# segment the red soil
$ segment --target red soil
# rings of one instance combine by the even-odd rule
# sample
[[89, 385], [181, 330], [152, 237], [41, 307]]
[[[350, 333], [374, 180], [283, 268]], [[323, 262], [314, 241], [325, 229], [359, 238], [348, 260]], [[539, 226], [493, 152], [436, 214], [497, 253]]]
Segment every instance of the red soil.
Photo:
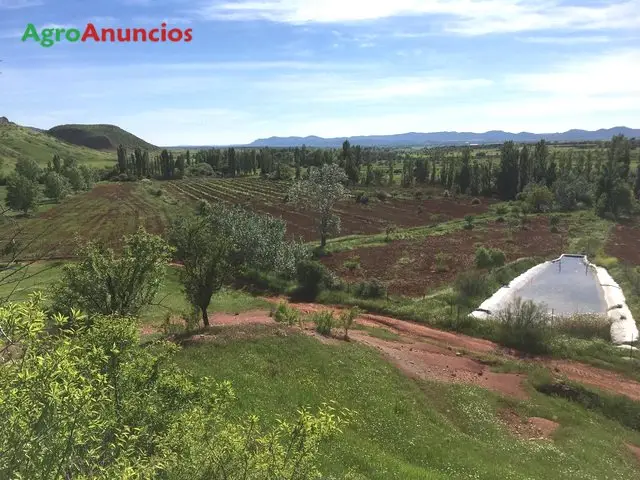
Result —
[[[550, 233], [547, 218], [541, 217], [532, 219], [525, 231], [518, 227], [513, 233], [512, 239], [509, 238], [509, 229], [505, 224], [495, 223], [469, 231], [465, 230], [442, 236], [429, 236], [420, 241], [395, 241], [381, 247], [370, 247], [337, 253], [323, 258], [321, 262], [348, 281], [376, 278], [386, 283], [391, 293], [412, 296], [421, 296], [431, 289], [451, 282], [462, 272], [474, 268], [476, 249], [481, 245], [500, 249], [504, 251], [508, 262], [522, 257], [559, 255], [562, 251], [562, 235]], [[360, 257], [360, 268], [352, 272], [344, 267], [344, 262], [356, 256]], [[438, 271], [436, 257], [439, 253], [446, 255], [446, 271]]]
[[610, 236], [606, 249], [609, 254], [620, 259], [622, 262], [633, 265], [640, 265], [640, 225], [615, 225]]
[[500, 417], [507, 427], [514, 435], [527, 440], [535, 440], [550, 439], [560, 425], [556, 422], [544, 418], [534, 417], [524, 419], [515, 412], [511, 410], [505, 410], [500, 413]]

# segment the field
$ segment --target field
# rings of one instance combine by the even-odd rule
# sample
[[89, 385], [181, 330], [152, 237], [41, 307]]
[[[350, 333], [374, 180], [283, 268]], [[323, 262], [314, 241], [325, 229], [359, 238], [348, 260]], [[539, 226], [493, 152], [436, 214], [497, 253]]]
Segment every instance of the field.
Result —
[[335, 253], [322, 259], [323, 263], [349, 281], [354, 281], [375, 278], [383, 281], [388, 287], [391, 293], [412, 296], [421, 296], [430, 290], [452, 282], [460, 273], [474, 269], [475, 255], [476, 249], [481, 246], [501, 249], [505, 253], [507, 262], [523, 257], [558, 257], [563, 251], [563, 231], [551, 234], [546, 216], [530, 219], [524, 230], [521, 226], [513, 228], [494, 220], [476, 227], [472, 230], [460, 230], [440, 235], [427, 236], [421, 239], [392, 241], [382, 246], [363, 247]]
[[[298, 211], [293, 205], [285, 203], [288, 182], [277, 182], [249, 177], [233, 179], [192, 179], [168, 182], [162, 186], [172, 195], [193, 202], [203, 198], [212, 202], [221, 201], [242, 204], [256, 211], [283, 218], [287, 223], [289, 233], [308, 241], [318, 240], [314, 219], [309, 213]], [[382, 201], [370, 195], [368, 205], [357, 204], [354, 199], [342, 202], [335, 212], [341, 216], [342, 229], [341, 236], [374, 234], [382, 232], [390, 225], [403, 228], [433, 224], [461, 218], [468, 214], [480, 214], [487, 211], [487, 205], [471, 205], [471, 199], [465, 196], [457, 200], [438, 197], [420, 199], [392, 198]]]
[[42, 168], [52, 159], [54, 154], [58, 154], [63, 159], [70, 159], [75, 160], [80, 164], [86, 164], [90, 166], [99, 168], [114, 165], [116, 161], [115, 153], [109, 152], [103, 152], [66, 143], [47, 134], [33, 131], [27, 128], [11, 125], [0, 125], [0, 161], [3, 165], [1, 173], [7, 174], [12, 171], [16, 161], [21, 158], [30, 158], [36, 160]]
[[129, 183], [127, 184], [99, 184], [92, 191], [70, 197], [61, 203], [32, 218], [20, 219], [7, 225], [0, 233], [0, 241], [11, 238], [16, 229], [20, 230], [20, 240], [31, 243], [26, 253], [26, 258], [69, 258], [73, 253], [76, 237], [81, 240], [100, 240], [116, 248], [120, 243], [123, 235], [135, 232], [141, 224], [149, 231], [155, 233], [163, 233], [170, 219], [179, 208], [175, 200], [166, 196], [154, 196], [152, 190], [140, 184]]

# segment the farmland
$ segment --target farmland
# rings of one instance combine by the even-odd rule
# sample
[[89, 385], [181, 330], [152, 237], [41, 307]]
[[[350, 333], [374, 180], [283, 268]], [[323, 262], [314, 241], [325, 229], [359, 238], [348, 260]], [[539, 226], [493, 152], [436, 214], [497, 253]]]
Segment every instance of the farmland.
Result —
[[0, 234], [0, 241], [10, 239], [18, 230], [21, 241], [30, 245], [25, 253], [25, 258], [69, 258], [73, 253], [76, 239], [85, 241], [90, 240], [102, 241], [111, 246], [117, 247], [121, 242], [123, 235], [135, 232], [139, 226], [144, 226], [149, 232], [163, 233], [177, 207], [175, 200], [165, 196], [161, 198], [153, 195], [150, 190], [140, 184], [99, 184], [92, 191], [74, 196], [32, 218], [20, 219], [8, 223]]
[[[340, 203], [335, 212], [341, 217], [342, 230], [340, 235], [363, 235], [383, 232], [390, 225], [403, 228], [434, 224], [462, 218], [468, 214], [480, 214], [487, 211], [487, 205], [471, 205], [471, 198], [463, 197], [455, 200], [427, 194], [424, 199], [409, 199], [390, 196], [387, 200], [382, 201], [372, 195], [368, 205], [356, 203], [353, 198]], [[288, 232], [307, 241], [317, 240], [314, 218], [307, 213], [299, 211], [292, 205], [284, 202], [289, 183], [281, 181], [271, 181], [253, 177], [233, 179], [193, 179], [168, 182], [162, 186], [173, 196], [192, 202], [202, 199], [214, 202], [220, 201], [241, 204], [256, 211], [282, 218], [287, 222]]]

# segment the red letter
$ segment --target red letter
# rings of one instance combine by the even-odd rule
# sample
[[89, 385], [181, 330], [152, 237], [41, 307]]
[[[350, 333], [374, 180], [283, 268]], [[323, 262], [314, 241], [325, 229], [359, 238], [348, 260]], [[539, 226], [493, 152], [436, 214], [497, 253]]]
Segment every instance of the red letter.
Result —
[[192, 40], [192, 29], [190, 28], [186, 30], [185, 29], [184, 36], [185, 34], [184, 41], [187, 42], [191, 42]]
[[134, 37], [133, 41], [138, 43], [138, 38], [139, 34], [142, 37], [140, 41], [145, 42], [147, 41], [147, 33], [145, 29], [134, 29], [133, 33]]
[[92, 23], [88, 23], [85, 31], [81, 39], [82, 42], [86, 42], [87, 39], [90, 38], [97, 42], [100, 42], [100, 38], [97, 31], [95, 27]]
[[124, 30], [126, 33], [126, 38], [123, 33], [123, 29], [119, 28], [117, 31], [117, 35], [119, 43], [120, 42], [130, 42], [131, 40], [131, 29], [128, 28]]
[[[158, 29], [152, 29], [149, 33], [149, 40], [153, 42], [157, 42], [161, 41], [157, 38], [157, 34], [161, 31]], [[154, 39], [154, 35], [156, 35], [155, 37]]]
[[[115, 42], [115, 33], [114, 29], [102, 29], [102, 41], [105, 42], [109, 41], [111, 42]], [[111, 40], [107, 40], [107, 35], [109, 35]]]
[[183, 36], [183, 32], [179, 29], [173, 29], [168, 32], [169, 41], [174, 42], [179, 42], [182, 40]]

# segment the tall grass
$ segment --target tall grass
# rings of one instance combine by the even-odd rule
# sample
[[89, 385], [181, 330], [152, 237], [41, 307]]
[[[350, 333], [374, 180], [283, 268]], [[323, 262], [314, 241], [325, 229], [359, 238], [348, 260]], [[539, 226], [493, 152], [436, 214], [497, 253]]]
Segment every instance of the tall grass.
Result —
[[553, 333], [551, 329], [545, 308], [530, 301], [524, 301], [520, 298], [516, 298], [505, 308], [497, 314], [498, 327], [497, 340], [503, 345], [534, 354], [543, 354], [550, 352], [550, 342]]

